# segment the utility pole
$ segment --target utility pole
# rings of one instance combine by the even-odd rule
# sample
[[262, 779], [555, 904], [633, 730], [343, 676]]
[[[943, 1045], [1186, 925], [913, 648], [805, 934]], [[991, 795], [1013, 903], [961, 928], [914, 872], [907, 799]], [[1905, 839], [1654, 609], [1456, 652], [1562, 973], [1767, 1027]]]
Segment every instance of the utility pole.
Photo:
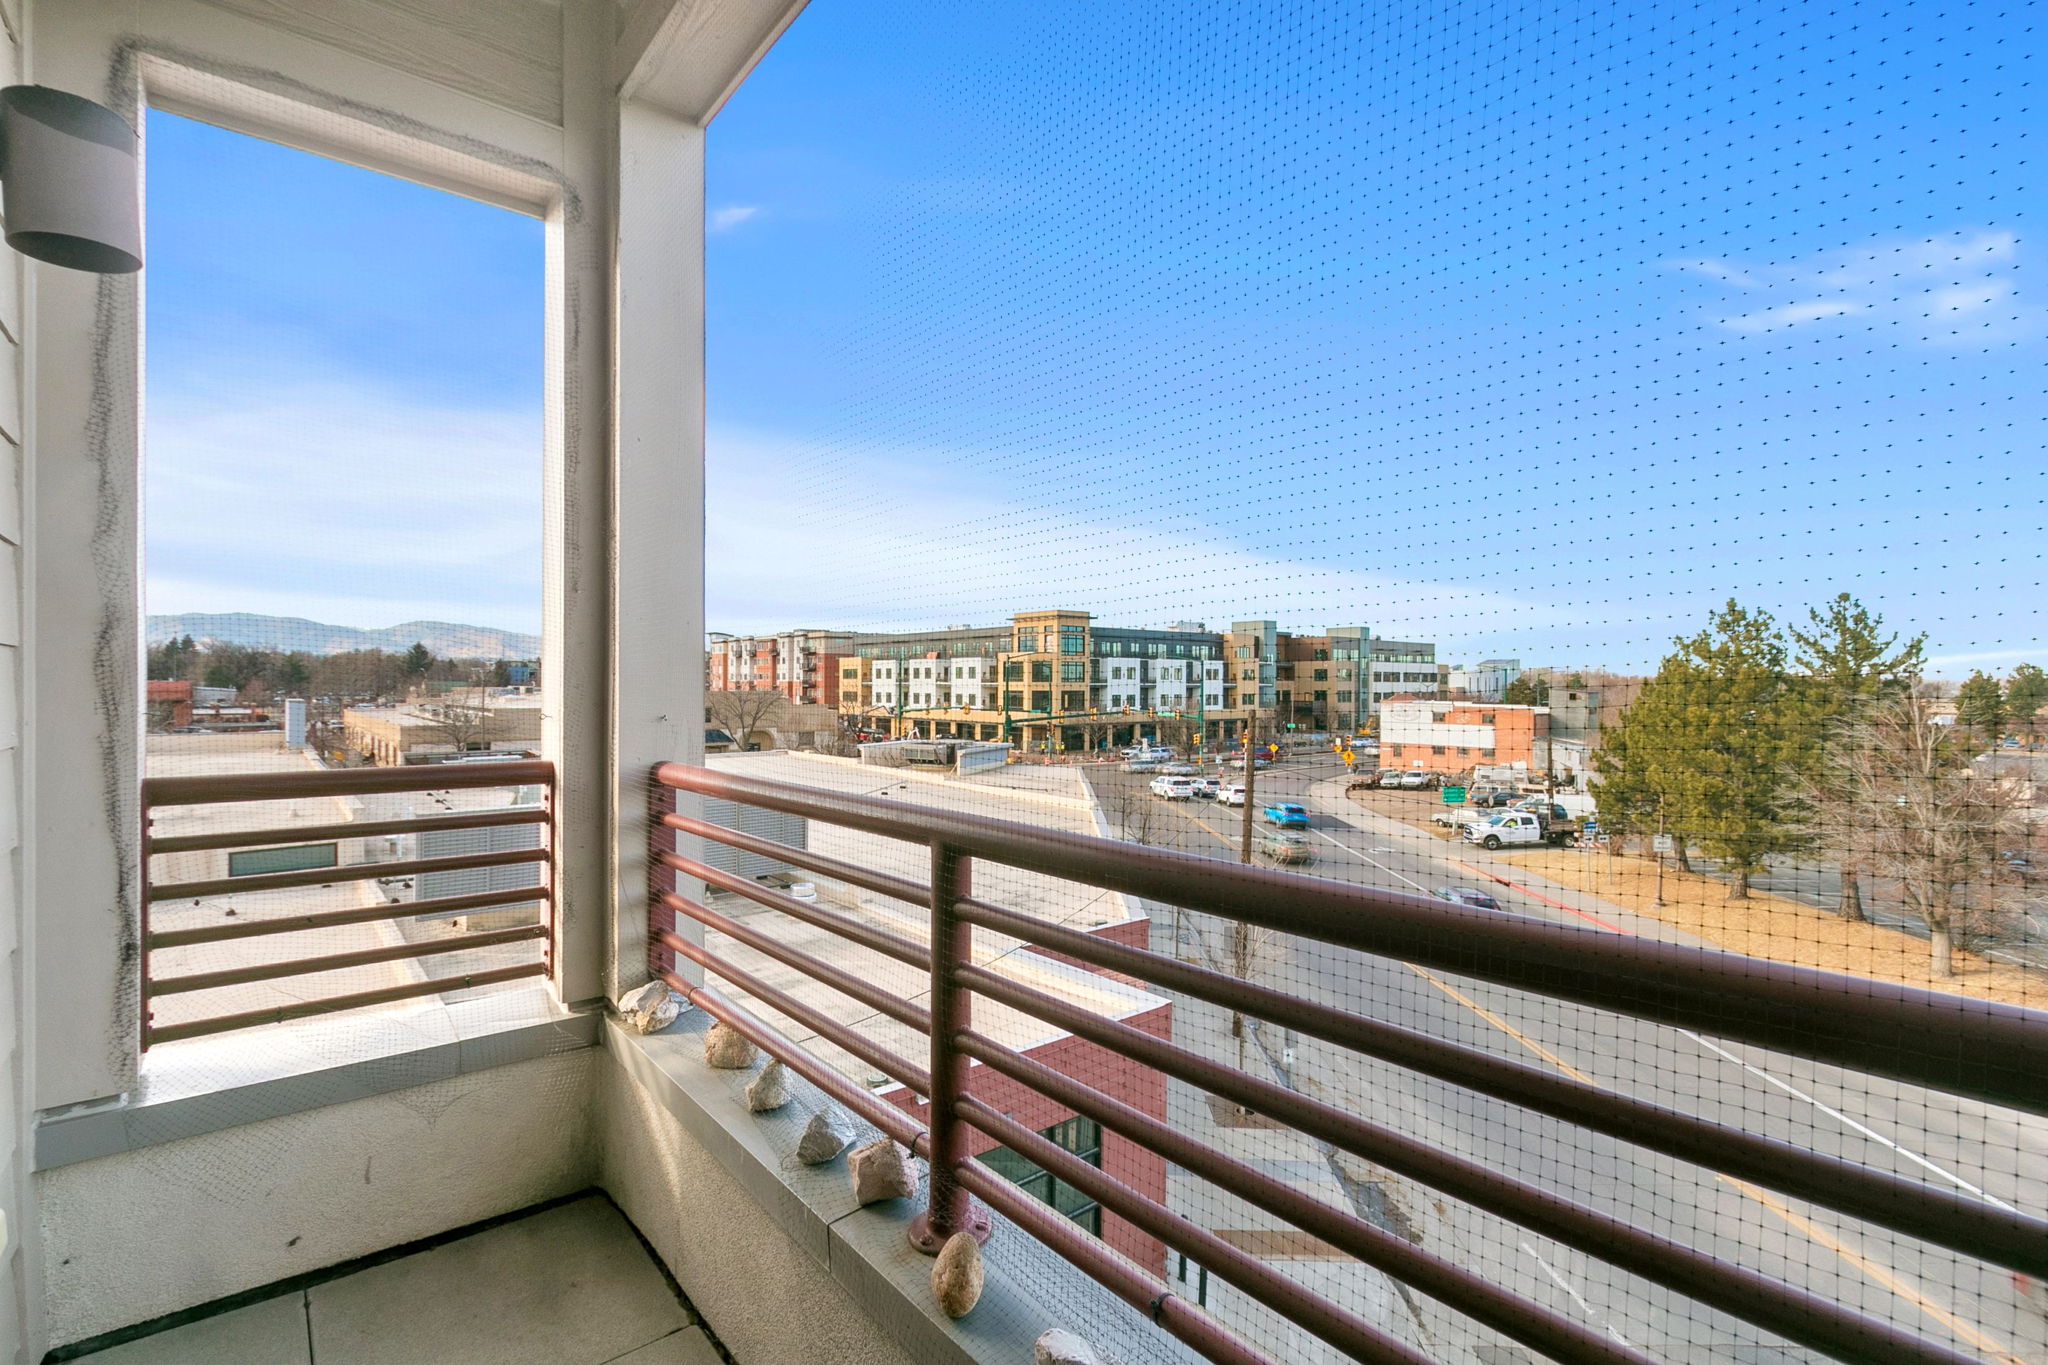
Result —
[[1662, 846], [1665, 836], [1665, 813], [1660, 809], [1659, 816], [1658, 846], [1656, 850], [1656, 882], [1654, 900], [1654, 906], [1661, 908], [1665, 906], [1664, 893], [1664, 876], [1666, 856]]
[[1246, 864], [1252, 863], [1253, 822], [1255, 773], [1253, 742], [1257, 709], [1255, 705], [1248, 707], [1243, 736], [1244, 766], [1244, 803], [1242, 809], [1240, 861]]

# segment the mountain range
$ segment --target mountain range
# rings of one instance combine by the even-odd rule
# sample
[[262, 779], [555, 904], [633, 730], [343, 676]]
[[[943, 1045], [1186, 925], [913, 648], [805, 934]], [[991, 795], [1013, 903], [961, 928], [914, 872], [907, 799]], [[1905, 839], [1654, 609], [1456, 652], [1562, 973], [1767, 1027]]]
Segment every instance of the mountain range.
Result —
[[372, 648], [399, 653], [419, 641], [438, 657], [522, 660], [540, 656], [539, 636], [472, 625], [434, 621], [412, 621], [379, 630], [325, 624], [301, 618], [239, 613], [191, 613], [147, 616], [145, 641], [151, 646], [188, 635], [200, 644], [215, 643], [286, 652], [299, 651], [318, 656]]

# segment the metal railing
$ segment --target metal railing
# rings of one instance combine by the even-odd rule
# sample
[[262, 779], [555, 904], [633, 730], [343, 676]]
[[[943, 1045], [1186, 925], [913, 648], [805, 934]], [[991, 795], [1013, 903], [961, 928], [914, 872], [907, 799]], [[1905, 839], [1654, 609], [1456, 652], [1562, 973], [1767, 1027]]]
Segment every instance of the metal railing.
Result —
[[[1093, 1087], [975, 1031], [972, 1002], [977, 996], [1009, 1007], [1799, 1345], [1841, 1360], [1933, 1363], [1982, 1360], [1611, 1215], [975, 965], [972, 935], [982, 929], [1305, 1035], [2027, 1276], [2048, 1278], [2048, 1223], [1995, 1202], [1909, 1179], [1001, 907], [972, 895], [972, 862], [981, 859], [1566, 1001], [2036, 1114], [2048, 1114], [2048, 1014], [1634, 937], [1597, 932], [1172, 852], [669, 763], [655, 769], [651, 949], [654, 971], [683, 996], [929, 1162], [929, 1201], [911, 1236], [928, 1253], [957, 1231], [987, 1232], [974, 1195], [1210, 1359], [1245, 1363], [1269, 1358], [1149, 1273], [968, 1155], [971, 1129], [999, 1142], [1298, 1326], [1360, 1360], [1420, 1362], [1429, 1357], [978, 1100], [967, 1078], [970, 1061], [1029, 1089], [1538, 1353], [1559, 1361], [1646, 1361], [1652, 1357], [1283, 1182]], [[928, 847], [930, 873], [924, 884], [710, 823], [678, 811], [677, 792], [720, 798]], [[930, 911], [929, 946], [677, 852], [679, 832], [751, 852]], [[679, 875], [746, 898], [929, 974], [929, 1008], [904, 999], [675, 890]], [[901, 1057], [674, 929], [683, 915], [928, 1036], [926, 1058]], [[928, 1122], [886, 1103], [720, 992], [679, 975], [675, 958], [685, 958], [926, 1099]]]
[[[146, 779], [142, 784], [141, 1046], [548, 975], [554, 947], [554, 768], [546, 761], [519, 761]], [[225, 827], [166, 834], [158, 829], [160, 813], [170, 808], [499, 789], [536, 789], [538, 799], [520, 804], [400, 816], [241, 828]], [[511, 867], [533, 867], [534, 879], [524, 885], [314, 910], [251, 899], [273, 892], [402, 883], [425, 889], [440, 875]], [[178, 950], [353, 928], [383, 932], [384, 942], [345, 951], [216, 965], [165, 975], [162, 956]], [[533, 960], [419, 975], [387, 986], [332, 994], [295, 994], [305, 977], [527, 943], [540, 949]], [[527, 846], [342, 863], [338, 853], [345, 841], [419, 837], [424, 843], [449, 833], [531, 829], [534, 837], [491, 840]], [[168, 997], [251, 988], [291, 993], [290, 999], [255, 1007], [160, 1022], [157, 1005]], [[235, 874], [233, 853], [332, 845], [331, 860], [318, 866]], [[409, 938], [404, 931], [437, 920], [488, 912], [499, 918], [527, 905], [537, 907], [531, 921], [451, 936]], [[217, 852], [229, 855], [228, 875], [162, 880], [155, 875], [157, 858]], [[176, 901], [192, 901], [193, 922], [167, 927], [164, 911]]]

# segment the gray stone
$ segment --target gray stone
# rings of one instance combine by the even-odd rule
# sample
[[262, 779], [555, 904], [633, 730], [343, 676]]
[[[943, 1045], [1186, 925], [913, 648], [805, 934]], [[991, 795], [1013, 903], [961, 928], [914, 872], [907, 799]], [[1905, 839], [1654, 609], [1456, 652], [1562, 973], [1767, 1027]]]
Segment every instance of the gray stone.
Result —
[[1099, 1352], [1087, 1340], [1064, 1328], [1052, 1328], [1043, 1333], [1034, 1344], [1033, 1365], [1107, 1365], [1108, 1358]]
[[855, 1149], [847, 1158], [857, 1202], [864, 1205], [894, 1198], [908, 1198], [916, 1192], [917, 1179], [906, 1154], [891, 1138], [883, 1137]]
[[836, 1158], [853, 1139], [852, 1129], [835, 1109], [828, 1107], [815, 1113], [804, 1131], [797, 1148], [797, 1158], [805, 1164], [814, 1165], [826, 1163]]
[[722, 1022], [713, 1025], [704, 1037], [704, 1056], [706, 1064], [717, 1069], [744, 1069], [755, 1061], [758, 1051], [753, 1043], [737, 1031]]
[[972, 1235], [961, 1231], [949, 1238], [934, 1261], [931, 1278], [934, 1295], [942, 1311], [951, 1319], [961, 1318], [974, 1308], [982, 1295], [984, 1287], [984, 1266], [980, 1245]]
[[780, 1061], [771, 1059], [761, 1073], [746, 1087], [745, 1096], [749, 1111], [764, 1112], [781, 1108], [789, 1102], [790, 1096], [786, 1070]]
[[618, 1004], [619, 1022], [635, 1033], [646, 1034], [665, 1028], [677, 1018], [684, 1008], [683, 999], [661, 981], [648, 983], [625, 996]]

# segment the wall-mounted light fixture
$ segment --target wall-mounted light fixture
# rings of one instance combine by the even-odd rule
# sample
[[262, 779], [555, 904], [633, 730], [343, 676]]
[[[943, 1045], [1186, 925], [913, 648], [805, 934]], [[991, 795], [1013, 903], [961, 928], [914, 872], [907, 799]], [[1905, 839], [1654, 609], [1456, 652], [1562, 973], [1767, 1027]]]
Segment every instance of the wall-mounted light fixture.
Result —
[[25, 255], [59, 266], [96, 273], [130, 273], [142, 267], [138, 177], [139, 151], [137, 134], [111, 109], [79, 96], [45, 86], [19, 85], [0, 89], [0, 205], [4, 205], [6, 243]]

